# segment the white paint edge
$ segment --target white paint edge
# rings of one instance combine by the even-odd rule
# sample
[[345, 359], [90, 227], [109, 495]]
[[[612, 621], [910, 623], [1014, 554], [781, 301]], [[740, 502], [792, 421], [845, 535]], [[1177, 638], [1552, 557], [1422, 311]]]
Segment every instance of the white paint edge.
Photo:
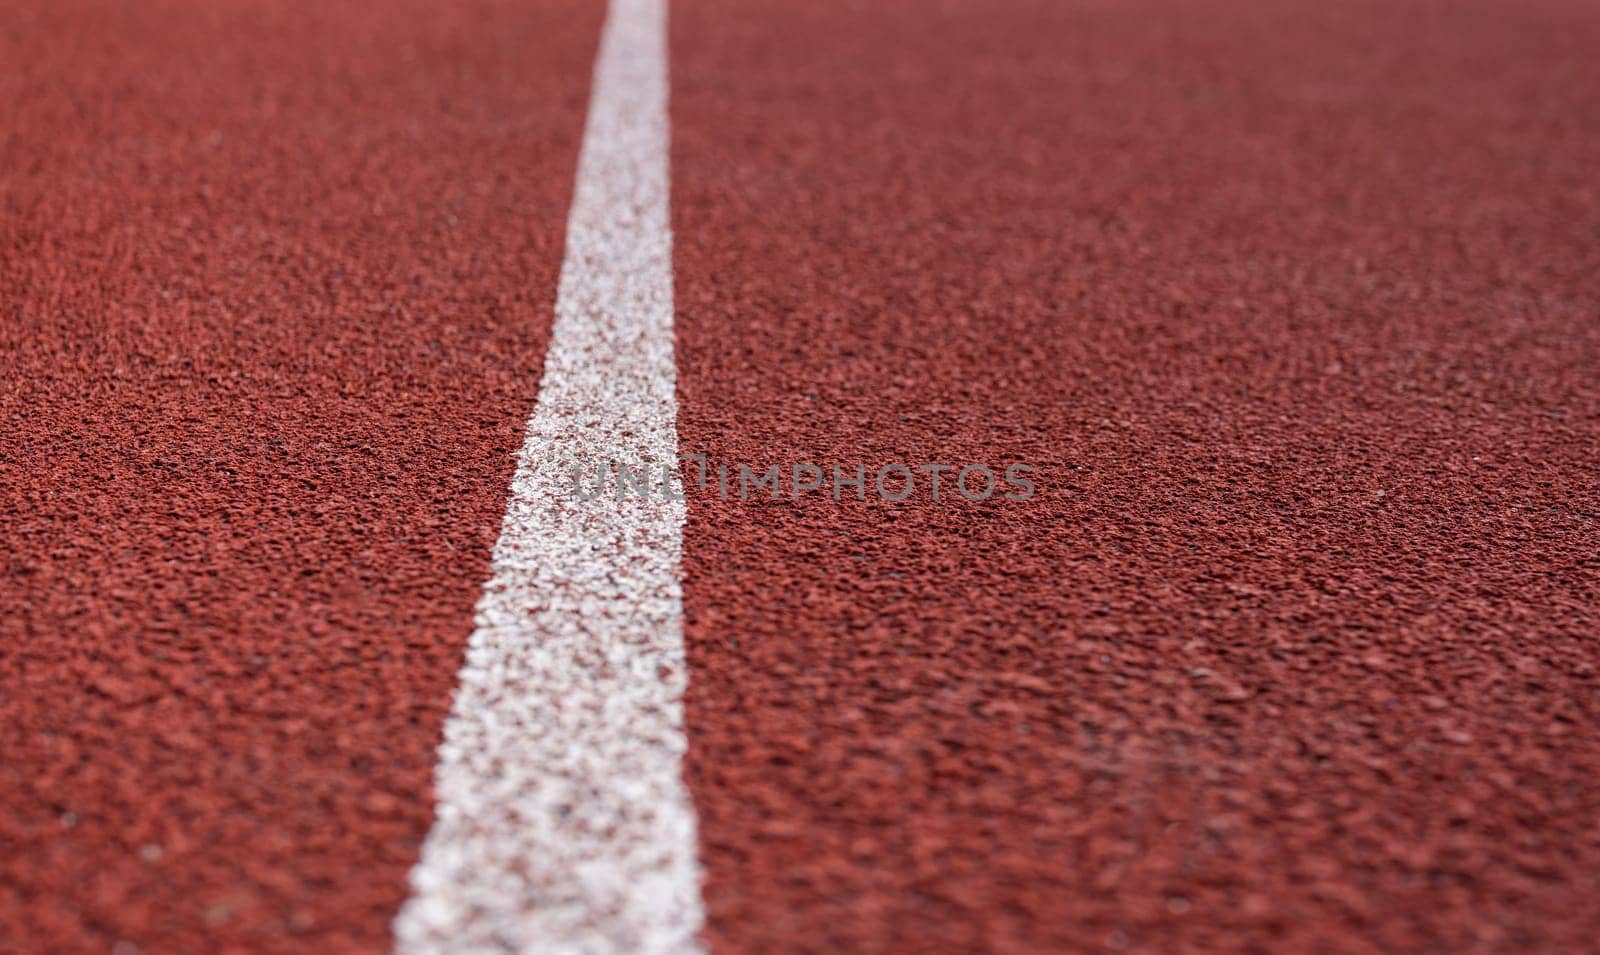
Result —
[[696, 953], [703, 919], [695, 814], [680, 772], [686, 746], [680, 702], [685, 689], [680, 568], [684, 503], [661, 497], [578, 501], [571, 488], [570, 463], [612, 460], [677, 462], [669, 185], [665, 0], [613, 0], [603, 31], [568, 228], [550, 349], [449, 719], [436, 770], [437, 817], [411, 875], [412, 894], [394, 923], [398, 953]]

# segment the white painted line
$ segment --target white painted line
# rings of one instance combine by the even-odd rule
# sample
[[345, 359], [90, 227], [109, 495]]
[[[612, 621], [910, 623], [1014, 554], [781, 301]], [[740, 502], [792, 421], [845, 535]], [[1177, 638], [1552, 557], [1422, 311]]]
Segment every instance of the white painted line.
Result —
[[437, 818], [411, 876], [412, 895], [394, 924], [398, 952], [697, 953], [702, 914], [695, 815], [680, 773], [685, 742], [680, 701], [685, 688], [680, 569], [684, 504], [661, 496], [578, 500], [571, 486], [571, 461], [677, 461], [669, 192], [665, 0], [613, 0], [601, 41], [568, 229], [551, 345], [451, 714], [436, 769]]

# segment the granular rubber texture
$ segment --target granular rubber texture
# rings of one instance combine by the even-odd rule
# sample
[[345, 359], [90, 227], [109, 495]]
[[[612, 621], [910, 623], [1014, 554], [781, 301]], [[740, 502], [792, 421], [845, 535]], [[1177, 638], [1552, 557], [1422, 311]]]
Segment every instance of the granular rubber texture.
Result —
[[831, 500], [718, 502], [714, 488], [693, 494], [686, 533], [689, 779], [700, 817], [709, 939], [715, 951], [1584, 952], [1600, 937], [1600, 579], [1600, 189], [1600, 6], [1577, 2], [1350, 2], [680, 0], [673, 9], [674, 184], [681, 449], [733, 464], [1033, 463], [1035, 499]]
[[505, 0], [298, 3], [286, 0], [24, 0], [0, 12], [0, 491], [0, 605], [0, 951], [382, 952], [431, 813], [434, 756], [544, 354], [601, 10], [594, 3]]

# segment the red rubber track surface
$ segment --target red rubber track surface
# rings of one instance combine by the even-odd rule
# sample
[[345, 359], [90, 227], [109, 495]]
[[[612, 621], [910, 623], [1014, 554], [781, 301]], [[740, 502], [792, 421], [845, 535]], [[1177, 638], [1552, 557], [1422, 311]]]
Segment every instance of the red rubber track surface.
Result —
[[48, 0], [7, 5], [0, 17], [0, 423], [0, 572], [0, 951], [108, 951], [118, 939], [158, 952], [382, 950], [431, 811], [434, 753], [543, 358], [601, 10], [594, 3], [511, 1], [357, 3]]
[[700, 815], [710, 939], [717, 951], [1593, 951], [1600, 889], [1600, 491], [1600, 6], [1575, 2], [911, 2], [680, 0], [673, 18], [674, 182], [682, 447], [728, 462], [1032, 462], [1042, 470], [1033, 502], [730, 502], [695, 496], [686, 533], [689, 779]]

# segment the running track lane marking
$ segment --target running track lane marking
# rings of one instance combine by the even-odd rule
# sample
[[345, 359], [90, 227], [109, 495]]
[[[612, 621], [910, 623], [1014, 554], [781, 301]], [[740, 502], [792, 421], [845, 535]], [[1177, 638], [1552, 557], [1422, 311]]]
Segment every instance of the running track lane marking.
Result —
[[436, 773], [437, 817], [411, 875], [412, 895], [394, 922], [398, 952], [694, 953], [703, 919], [695, 815], [680, 773], [686, 743], [680, 702], [685, 688], [680, 571], [684, 503], [661, 497], [579, 501], [573, 493], [570, 466], [616, 459], [676, 464], [677, 452], [669, 191], [665, 0], [613, 0], [603, 30], [568, 228], [552, 335], [542, 381], [442, 743]]

